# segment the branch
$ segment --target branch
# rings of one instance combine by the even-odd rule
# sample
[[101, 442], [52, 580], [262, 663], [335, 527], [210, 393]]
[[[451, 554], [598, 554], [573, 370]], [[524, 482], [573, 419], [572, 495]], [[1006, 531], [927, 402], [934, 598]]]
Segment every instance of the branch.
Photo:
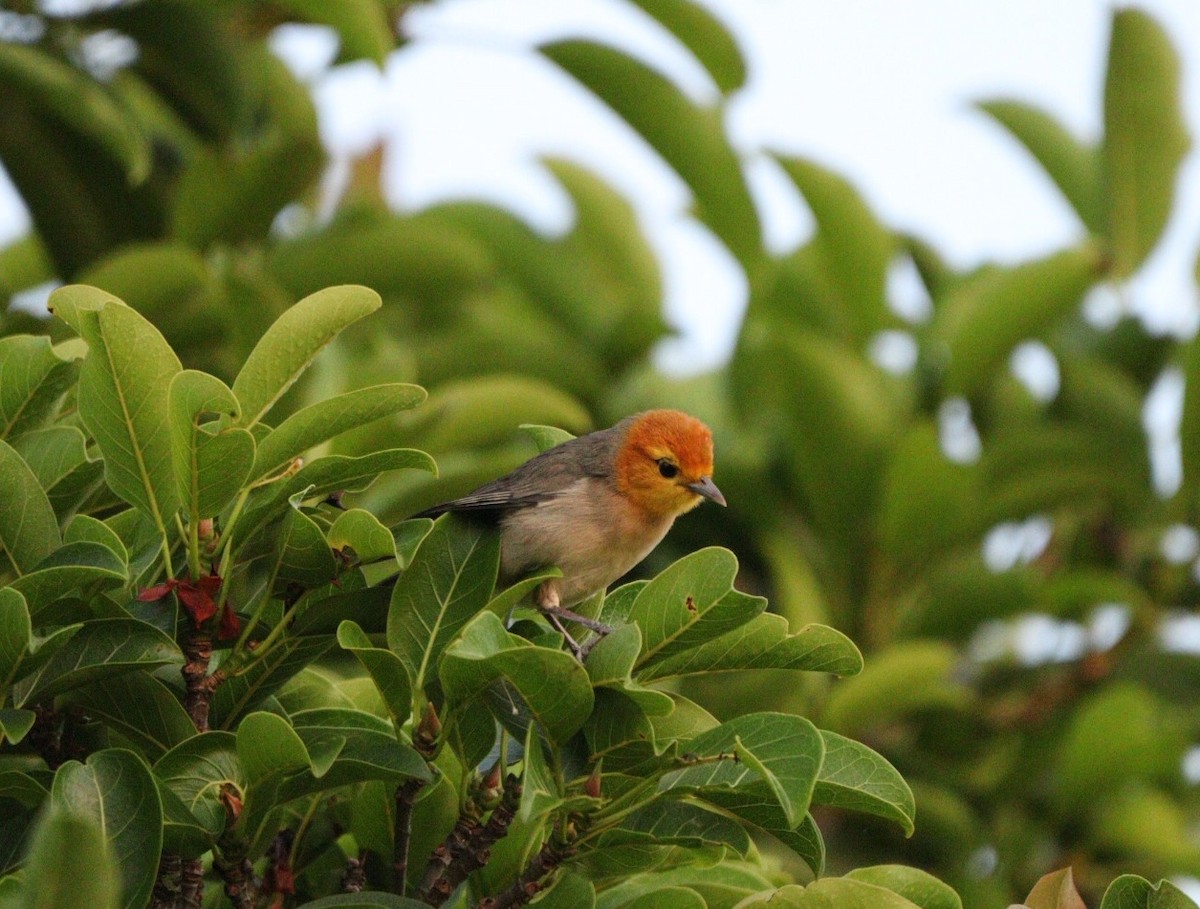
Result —
[[182, 859], [177, 853], [163, 852], [161, 856], [150, 904], [150, 909], [175, 909], [180, 905], [182, 885]]
[[424, 781], [413, 779], [401, 783], [397, 788], [395, 795], [394, 846], [393, 863], [393, 891], [400, 896], [406, 895], [407, 886], [406, 882], [408, 869], [412, 814], [416, 796], [424, 785]]
[[209, 716], [214, 685], [209, 682], [208, 669], [212, 654], [212, 636], [208, 631], [195, 629], [190, 621], [184, 623], [186, 627], [180, 643], [185, 659], [181, 672], [185, 683], [185, 709], [199, 733], [209, 730]]
[[557, 843], [553, 837], [544, 844], [539, 852], [512, 885], [506, 890], [492, 897], [487, 897], [476, 904], [476, 909], [513, 909], [526, 904], [535, 896], [544, 889], [544, 878], [566, 859], [574, 853], [574, 849], [569, 845]]
[[364, 853], [360, 853], [358, 857], [348, 859], [341, 880], [341, 892], [346, 893], [359, 893], [366, 887], [366, 874]]
[[511, 774], [507, 778], [502, 800], [493, 810], [486, 823], [480, 824], [474, 816], [465, 813], [446, 840], [436, 848], [429, 862], [421, 889], [421, 897], [432, 906], [439, 907], [471, 873], [485, 865], [489, 859], [491, 847], [506, 834], [519, 806], [522, 789], [519, 779]]
[[180, 900], [179, 904], [182, 909], [201, 909], [204, 885], [204, 871], [202, 861], [198, 859], [189, 859], [182, 862], [181, 873]]

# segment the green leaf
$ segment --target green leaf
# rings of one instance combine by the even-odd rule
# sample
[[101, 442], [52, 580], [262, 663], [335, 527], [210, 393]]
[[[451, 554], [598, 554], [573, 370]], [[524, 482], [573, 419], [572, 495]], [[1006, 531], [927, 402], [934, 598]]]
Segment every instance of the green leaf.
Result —
[[0, 338], [0, 440], [13, 439], [31, 430], [40, 428], [53, 411], [64, 394], [71, 386], [78, 373], [77, 356], [71, 356], [72, 349], [65, 346], [54, 348], [49, 338], [43, 336], [14, 335]]
[[140, 909], [147, 903], [155, 880], [162, 841], [162, 810], [157, 787], [149, 768], [138, 755], [122, 749], [106, 749], [90, 756], [84, 765], [72, 760], [61, 766], [56, 773], [51, 794], [52, 802], [58, 810], [86, 816], [102, 826], [110, 849], [112, 865], [119, 869], [123, 909]]
[[228, 679], [215, 690], [212, 706], [212, 725], [227, 729], [232, 727], [242, 715], [279, 690], [287, 681], [326, 653], [335, 644], [332, 635], [291, 637], [273, 647], [264, 658], [257, 659], [246, 668]]
[[874, 655], [862, 673], [841, 683], [832, 690], [822, 717], [823, 722], [844, 734], [853, 735], [864, 730], [884, 725], [898, 718], [922, 709], [966, 707], [970, 702], [971, 694], [965, 685], [954, 680], [954, 670], [960, 655], [951, 645], [936, 641], [911, 641], [895, 644]]
[[128, 578], [128, 567], [108, 545], [91, 542], [71, 542], [60, 547], [26, 574], [14, 580], [9, 586], [23, 595], [31, 614], [35, 619], [45, 607], [85, 585], [110, 586], [123, 584]]
[[7, 504], [0, 511], [0, 546], [7, 552], [9, 559], [19, 575], [32, 571], [35, 566], [62, 544], [56, 516], [45, 493], [33, 472], [18, 453], [7, 443], [0, 439], [0, 500]]
[[734, 820], [699, 803], [669, 799], [656, 801], [624, 818], [618, 827], [601, 835], [596, 848], [631, 843], [676, 844], [696, 848], [708, 845], [728, 846], [744, 857], [751, 852], [751, 840], [743, 827]]
[[411, 449], [389, 449], [358, 457], [331, 455], [313, 460], [287, 480], [270, 484], [260, 498], [252, 499], [238, 525], [247, 536], [288, 505], [289, 500], [301, 493], [306, 500], [322, 498], [335, 491], [360, 491], [368, 487], [384, 472], [403, 469], [425, 470], [436, 475], [437, 469], [433, 459], [426, 453]]
[[277, 578], [281, 581], [293, 581], [306, 588], [313, 588], [331, 582], [337, 575], [337, 563], [319, 525], [297, 506], [289, 510], [279, 529], [279, 538], [277, 544]]
[[361, 286], [344, 285], [319, 291], [306, 297], [283, 313], [263, 336], [250, 354], [234, 382], [232, 389], [242, 406], [242, 426], [250, 427], [259, 422], [281, 396], [299, 377], [318, 353], [349, 325], [378, 309], [382, 303], [377, 292]]
[[618, 627], [598, 641], [587, 656], [586, 670], [592, 685], [596, 688], [607, 687], [622, 693], [636, 704], [647, 715], [667, 715], [674, 709], [674, 703], [668, 694], [642, 686], [634, 681], [631, 674], [642, 647], [641, 631], [636, 624], [626, 624]]
[[14, 690], [14, 701], [18, 706], [38, 702], [71, 689], [138, 669], [153, 669], [160, 666], [182, 662], [181, 654], [173, 640], [151, 625], [133, 619], [116, 618], [89, 620], [35, 672], [21, 681]]
[[692, 52], [708, 72], [722, 94], [730, 94], [743, 87], [746, 79], [746, 65], [736, 41], [726, 27], [706, 9], [688, 0], [631, 0], [638, 6], [658, 21]]
[[790, 885], [760, 894], [739, 904], [739, 909], [756, 909], [760, 907], [774, 909], [881, 909], [919, 909], [915, 904], [889, 889], [874, 884], [845, 877], [841, 878], [823, 878], [805, 887]]
[[1014, 100], [991, 100], [978, 103], [978, 107], [1006, 129], [1038, 162], [1072, 207], [1086, 228], [1095, 235], [1103, 230], [1099, 149], [1083, 144], [1049, 113], [1035, 106]]
[[341, 512], [326, 533], [326, 541], [330, 549], [351, 553], [359, 564], [397, 558], [396, 544], [392, 534], [372, 513], [364, 509], [354, 508]]
[[[48, 810], [34, 830], [25, 869], [20, 909], [121, 909], [129, 903], [121, 901], [121, 879], [101, 821], [85, 812], [66, 809]], [[87, 869], [87, 873], [80, 874], [80, 869]]]
[[159, 797], [163, 810], [163, 851], [179, 854], [183, 858], [198, 858], [213, 848], [214, 839], [200, 824], [181, 799], [160, 780], [156, 779]]
[[293, 727], [309, 754], [314, 781], [306, 778], [290, 780], [281, 787], [280, 798], [377, 779], [394, 785], [407, 779], [430, 780], [431, 776], [427, 764], [413, 748], [397, 740], [395, 729], [386, 721], [362, 711], [342, 708], [317, 708], [292, 714]]
[[744, 624], [688, 651], [653, 664], [638, 672], [639, 681], [659, 680], [676, 676], [747, 669], [782, 669], [833, 673], [842, 676], [853, 675], [862, 670], [862, 656], [851, 640], [828, 625], [807, 624], [794, 634], [788, 634], [788, 621], [779, 615], [763, 613]]
[[61, 517], [75, 513], [89, 495], [101, 484], [104, 467], [102, 459], [91, 460], [86, 449], [87, 439], [81, 430], [74, 426], [57, 425], [45, 429], [28, 432], [14, 440], [13, 446], [34, 472], [57, 514]]
[[1077, 308], [1086, 292], [1101, 275], [1103, 266], [1097, 250], [1089, 244], [1056, 253], [1048, 257], [1011, 267], [985, 269], [957, 287], [938, 309], [932, 328], [937, 341], [946, 345], [949, 355], [944, 384], [951, 393], [970, 393], [978, 390], [1006, 366], [1013, 347], [1025, 339], [1041, 337]]
[[542, 452], [576, 438], [572, 433], [557, 427], [525, 423], [518, 426], [521, 430], [525, 431], [533, 440], [539, 451]]
[[673, 83], [657, 71], [613, 48], [587, 41], [569, 40], [543, 45], [540, 51], [603, 101], [650, 144], [680, 176], [694, 193], [698, 216], [729, 249], [745, 269], [753, 272], [762, 255], [760, 222], [738, 158], [725, 135], [720, 108], [701, 108], [686, 98]]
[[892, 233], [882, 225], [850, 183], [835, 173], [812, 162], [796, 158], [777, 158], [778, 162], [808, 203], [817, 222], [817, 231], [806, 252], [827, 290], [841, 321], [843, 339], [851, 343], [864, 344], [875, 333], [894, 320], [885, 296], [887, 273], [897, 246]]
[[259, 442], [252, 476], [256, 479], [280, 470], [294, 458], [314, 446], [348, 430], [421, 404], [426, 398], [426, 392], [418, 386], [398, 383], [363, 388], [327, 399], [302, 409], [285, 420]]
[[622, 904], [622, 909], [707, 909], [708, 904], [702, 896], [694, 890], [684, 887], [676, 887], [669, 886], [655, 889], [652, 893], [645, 893], [626, 903]]
[[90, 347], [79, 377], [78, 402], [80, 416], [104, 456], [105, 474], [110, 490], [151, 517], [162, 532], [179, 503], [173, 472], [169, 424], [168, 387], [172, 377], [182, 369], [178, 359], [157, 329], [132, 309], [104, 292], [78, 284], [55, 290], [50, 299], [51, 310], [72, 324]]
[[21, 593], [12, 587], [0, 588], [0, 693], [0, 704], [4, 703], [7, 693], [14, 682], [38, 668], [79, 630], [80, 625], [63, 626], [55, 629], [47, 638], [34, 638], [29, 610]]
[[918, 869], [899, 865], [881, 865], [856, 869], [848, 873], [845, 877], [885, 888], [908, 900], [921, 909], [962, 909], [962, 901], [952, 888], [926, 872]]
[[1179, 58], [1163, 28], [1144, 12], [1130, 8], [1114, 11], [1104, 98], [1105, 135], [1101, 148], [1101, 169], [1103, 178], [1106, 232], [1113, 258], [1112, 273], [1120, 279], [1136, 271], [1156, 245], [1170, 217], [1178, 169], [1191, 144], [1181, 110]]
[[730, 551], [717, 547], [709, 547], [684, 557], [662, 572], [638, 593], [627, 619], [641, 626], [644, 639], [643, 650], [638, 662], [639, 669], [697, 646], [750, 621], [766, 608], [766, 599], [746, 595], [732, 589], [738, 566], [736, 557]]
[[345, 62], [360, 59], [368, 59], [382, 67], [388, 54], [395, 48], [396, 42], [387, 7], [376, 0], [344, 0], [334, 5], [321, 0], [281, 0], [280, 7], [302, 20], [329, 26], [335, 30], [340, 40], [339, 62]]
[[499, 535], [494, 531], [447, 516], [439, 519], [421, 545], [409, 568], [400, 576], [394, 588], [388, 614], [387, 633], [388, 648], [403, 661], [416, 690], [421, 691], [437, 674], [437, 667], [443, 651], [459, 634], [468, 621], [487, 605], [498, 574], [499, 558]]
[[764, 783], [785, 814], [789, 825], [794, 828], [800, 824], [807, 813], [822, 761], [824, 745], [819, 731], [806, 719], [786, 714], [761, 713], [746, 715], [722, 724], [687, 741], [686, 748], [703, 759], [728, 754], [729, 759], [700, 764], [667, 774], [660, 782], [660, 791], [682, 788], [703, 793], [711, 789], [740, 789]]
[[196, 729], [176, 694], [149, 672], [133, 671], [111, 678], [97, 680], [70, 693], [68, 701], [85, 709], [87, 715], [118, 731], [129, 739], [150, 760], [157, 759], [170, 749], [195, 735]]
[[85, 543], [99, 545], [109, 549], [121, 563], [128, 565], [128, 550], [118, 534], [105, 523], [85, 514], [75, 514], [63, 533], [64, 544], [77, 543]]
[[1099, 909], [1195, 909], [1196, 904], [1174, 885], [1164, 880], [1152, 885], [1149, 881], [1136, 875], [1128, 874], [1117, 878], [1110, 884], [1103, 897]]
[[734, 790], [707, 790], [703, 795], [705, 800], [738, 817], [744, 822], [772, 836], [800, 857], [816, 877], [823, 875], [825, 859], [825, 845], [819, 829], [810, 815], [806, 815], [799, 825], [791, 824], [777, 801], [765, 786], [757, 787], [752, 786]]
[[899, 823], [909, 837], [913, 833], [916, 808], [913, 793], [903, 778], [888, 761], [867, 746], [848, 738], [821, 729], [820, 735], [824, 743], [824, 756], [812, 798], [814, 804], [848, 809], [873, 814]]
[[591, 881], [579, 873], [566, 869], [555, 879], [550, 888], [539, 895], [537, 905], [539, 909], [595, 909], [596, 901], [595, 888]]
[[390, 716], [396, 729], [402, 728], [412, 712], [412, 699], [411, 684], [403, 662], [391, 651], [373, 646], [367, 636], [357, 624], [351, 621], [342, 621], [337, 630], [337, 641], [340, 646], [354, 655], [371, 677]]
[[53, 55], [19, 43], [7, 42], [0, 46], [0, 85], [36, 108], [52, 115], [55, 120], [90, 140], [120, 167], [130, 185], [142, 182], [149, 173], [152, 161], [149, 137], [143, 132], [133, 114], [101, 81], [94, 78], [82, 68], [73, 66]]
[[227, 813], [221, 799], [221, 790], [227, 786], [232, 787], [239, 797], [243, 797], [247, 782], [246, 775], [239, 761], [235, 735], [220, 730], [195, 735], [177, 745], [161, 757], [153, 767], [155, 775], [185, 806], [205, 831], [212, 837], [217, 837], [226, 829]]
[[[174, 473], [179, 497], [193, 521], [214, 517], [234, 498], [250, 476], [255, 457], [255, 442], [251, 432], [238, 427], [226, 425], [229, 419], [236, 420], [241, 412], [237, 399], [225, 384], [213, 376], [194, 370], [185, 370], [175, 375], [170, 384], [168, 394]], [[214, 415], [222, 418], [216, 426], [206, 425]]]
[[34, 711], [20, 709], [0, 708], [0, 743], [17, 744], [23, 740], [33, 726], [37, 716]]
[[[580, 728], [591, 712], [594, 699], [587, 672], [571, 654], [535, 645], [508, 632], [499, 618], [490, 612], [482, 612], [464, 628], [459, 638], [447, 647], [439, 663], [439, 676], [446, 694], [446, 702], [451, 708], [468, 705], [486, 694], [498, 679], [506, 683], [498, 698], [501, 704], [508, 703], [507, 714], [512, 712], [512, 694], [519, 695], [545, 734], [554, 742], [562, 743]], [[506, 710], [498, 705], [498, 719], [504, 718]]]

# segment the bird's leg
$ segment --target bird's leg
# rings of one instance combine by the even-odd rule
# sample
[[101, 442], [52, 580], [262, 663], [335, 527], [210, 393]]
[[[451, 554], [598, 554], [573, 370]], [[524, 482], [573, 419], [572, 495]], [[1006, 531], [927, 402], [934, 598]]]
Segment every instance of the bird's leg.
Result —
[[576, 656], [581, 662], [591, 648], [579, 645], [564, 627], [563, 620], [575, 622], [595, 632], [602, 637], [612, 632], [611, 627], [595, 620], [577, 614], [561, 606], [557, 586], [550, 581], [539, 586], [535, 598], [537, 605], [555, 629], [561, 633]]

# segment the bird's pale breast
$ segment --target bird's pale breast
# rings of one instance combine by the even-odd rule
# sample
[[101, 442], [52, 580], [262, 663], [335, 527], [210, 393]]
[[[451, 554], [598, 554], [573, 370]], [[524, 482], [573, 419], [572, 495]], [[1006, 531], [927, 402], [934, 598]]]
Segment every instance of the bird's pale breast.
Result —
[[561, 605], [570, 607], [615, 581], [643, 559], [661, 540], [673, 523], [673, 517], [648, 518], [639, 513], [626, 498], [600, 479], [586, 478], [577, 481], [559, 495], [537, 505], [512, 511], [501, 520], [501, 573], [508, 582], [537, 569], [556, 565], [564, 574], [557, 584]]

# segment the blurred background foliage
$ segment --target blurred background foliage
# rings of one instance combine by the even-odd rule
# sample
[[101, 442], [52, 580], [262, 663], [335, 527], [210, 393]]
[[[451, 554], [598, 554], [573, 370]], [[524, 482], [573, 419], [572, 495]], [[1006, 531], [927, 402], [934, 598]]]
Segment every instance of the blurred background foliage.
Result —
[[[49, 281], [84, 282], [110, 290], [156, 322], [185, 362], [229, 380], [265, 327], [301, 296], [334, 283], [369, 284], [386, 302], [367, 330], [346, 332], [293, 393], [292, 406], [384, 380], [417, 381], [431, 390], [427, 406], [336, 441], [344, 452], [411, 444], [437, 457], [440, 477], [384, 481], [357, 498], [390, 523], [506, 470], [535, 452], [519, 423], [555, 424], [580, 433], [647, 406], [681, 406], [713, 425], [728, 511], [701, 509], [683, 521], [643, 571], [649, 574], [701, 544], [726, 544], [742, 559], [741, 588], [766, 594], [793, 626], [828, 621], [862, 646], [868, 669], [849, 681], [786, 677], [767, 691], [726, 677], [688, 691], [722, 719], [753, 709], [792, 709], [883, 751], [915, 788], [919, 824], [911, 840], [860, 816], [823, 818], [832, 872], [885, 861], [917, 864], [954, 885], [969, 906], [1004, 906], [1050, 869], [1071, 864], [1083, 892], [1095, 895], [1118, 873], [1200, 877], [1200, 656], [1179, 638], [1198, 618], [1197, 525], [1200, 515], [1200, 345], [1152, 334], [1133, 316], [1099, 321], [1080, 304], [1097, 289], [1116, 294], [1154, 250], [1171, 212], [1177, 170], [1190, 143], [1179, 94], [1179, 61], [1164, 30], [1135, 8], [1114, 12], [1103, 98], [1103, 138], [1093, 146], [1076, 139], [1051, 113], [1008, 98], [979, 104], [1035, 158], [1079, 218], [1078, 243], [1038, 260], [955, 271], [926, 240], [892, 230], [838, 172], [810, 160], [776, 158], [817, 223], [807, 242], [782, 256], [768, 253], [742, 165], [722, 126], [723, 105], [699, 107], [662, 74], [618, 48], [578, 39], [545, 44], [540, 52], [610, 106], [683, 179], [694, 197], [694, 217], [727, 248], [747, 276], [750, 299], [732, 360], [717, 372], [681, 379], [656, 371], [649, 354], [665, 335], [660, 269], [628, 201], [592, 173], [564, 159], [544, 163], [575, 203], [575, 225], [562, 237], [544, 237], [504, 209], [462, 201], [408, 214], [389, 210], [380, 189], [381, 151], [362, 158], [331, 214], [321, 197], [324, 156], [309, 92], [268, 49], [267, 39], [282, 22], [312, 22], [337, 31], [341, 61], [382, 60], [403, 40], [403, 0], [151, 0], [73, 5], [11, 0], [0, 14], [0, 159], [32, 215], [34, 231], [0, 252], [0, 293], [9, 298]], [[670, 30], [708, 72], [725, 99], [744, 85], [747, 63], [722, 23], [688, 0], [630, 0]], [[1147, 397], [1164, 382], [1184, 385], [1175, 482], [1150, 470], [1156, 434], [1144, 428]], [[902, 314], [888, 299], [888, 272], [914, 266], [929, 297], [928, 311]], [[0, 334], [58, 332], [61, 327], [10, 306], [0, 314]], [[1014, 352], [1041, 362], [1040, 381], [1022, 381], [1011, 368]]]

